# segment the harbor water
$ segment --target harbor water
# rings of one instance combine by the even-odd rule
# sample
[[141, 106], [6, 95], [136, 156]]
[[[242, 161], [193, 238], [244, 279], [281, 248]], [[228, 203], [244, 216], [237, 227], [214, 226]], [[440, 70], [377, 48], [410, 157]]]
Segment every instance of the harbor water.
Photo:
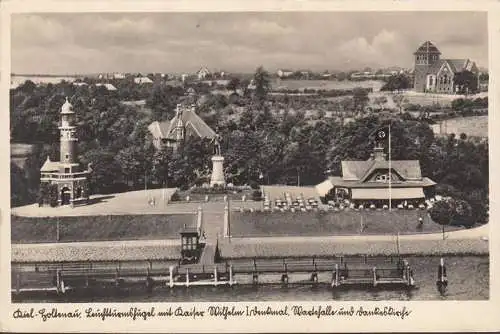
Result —
[[[131, 284], [119, 289], [101, 286], [70, 291], [65, 294], [58, 294], [54, 292], [23, 292], [19, 294], [12, 293], [12, 302], [29, 303], [66, 303], [145, 302], [227, 302], [296, 301], [327, 301], [332, 300], [355, 301], [404, 300], [489, 300], [489, 256], [456, 256], [444, 258], [447, 269], [448, 283], [448, 289], [444, 295], [440, 294], [436, 287], [437, 274], [440, 258], [431, 256], [407, 257], [409, 263], [413, 269], [416, 287], [412, 289], [401, 287], [356, 287], [332, 289], [327, 283], [315, 286], [311, 284], [291, 284], [284, 286], [277, 281], [273, 284], [221, 286], [201, 286], [179, 287], [170, 288], [162, 284], [155, 285], [152, 291], [147, 292], [142, 284]], [[234, 280], [239, 281], [237, 275]]]

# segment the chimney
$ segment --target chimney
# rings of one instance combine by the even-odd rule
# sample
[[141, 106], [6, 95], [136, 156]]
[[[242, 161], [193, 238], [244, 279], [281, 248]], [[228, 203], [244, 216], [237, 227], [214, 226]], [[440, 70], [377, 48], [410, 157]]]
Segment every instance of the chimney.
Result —
[[374, 153], [372, 155], [372, 159], [376, 161], [385, 161], [386, 159], [385, 153], [384, 152], [384, 148], [380, 146], [376, 146], [374, 149]]
[[181, 104], [177, 104], [176, 109], [176, 114], [177, 116], [181, 116], [182, 114], [182, 108]]

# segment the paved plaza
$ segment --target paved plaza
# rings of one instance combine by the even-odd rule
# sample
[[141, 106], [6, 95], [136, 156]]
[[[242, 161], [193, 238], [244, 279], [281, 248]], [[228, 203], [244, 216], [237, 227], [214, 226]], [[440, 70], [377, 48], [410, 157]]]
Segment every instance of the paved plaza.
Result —
[[[176, 190], [176, 188], [169, 188], [167, 189], [158, 189], [135, 191], [130, 192], [106, 195], [96, 195], [91, 197], [89, 205], [85, 205], [72, 207], [68, 206], [50, 207], [40, 207], [36, 204], [13, 208], [11, 209], [12, 214], [21, 216], [32, 217], [83, 216], [105, 215], [152, 214], [165, 214], [188, 213], [196, 212], [197, 208], [201, 206], [204, 212], [222, 212], [225, 206], [224, 202], [169, 202], [168, 200]], [[231, 209], [246, 208], [262, 208], [262, 202], [243, 201], [234, 201], [231, 205]]]

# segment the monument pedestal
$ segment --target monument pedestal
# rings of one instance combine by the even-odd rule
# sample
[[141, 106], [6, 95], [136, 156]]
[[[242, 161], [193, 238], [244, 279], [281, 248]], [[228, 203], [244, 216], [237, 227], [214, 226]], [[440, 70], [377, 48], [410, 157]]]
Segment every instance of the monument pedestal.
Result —
[[211, 177], [210, 184], [211, 187], [215, 186], [215, 185], [223, 187], [226, 185], [224, 176], [223, 167], [224, 157], [222, 156], [216, 155], [211, 158], [213, 164]]

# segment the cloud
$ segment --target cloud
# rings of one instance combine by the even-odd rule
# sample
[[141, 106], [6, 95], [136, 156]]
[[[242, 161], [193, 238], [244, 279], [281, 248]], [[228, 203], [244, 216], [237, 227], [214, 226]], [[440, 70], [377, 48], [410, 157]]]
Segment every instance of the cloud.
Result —
[[[483, 64], [487, 63], [487, 34], [486, 15], [474, 15], [470, 13], [406, 12], [362, 12], [342, 13], [338, 12], [244, 13], [97, 13], [17, 14], [12, 17], [12, 71], [41, 73], [57, 70], [65, 73], [119, 71], [142, 71], [180, 72], [197, 70], [200, 66], [231, 71], [253, 71], [259, 64], [271, 70], [281, 67], [321, 70], [339, 69], [343, 70], [387, 66], [411, 66], [413, 59], [412, 53], [423, 41], [433, 40], [447, 58], [470, 57]], [[463, 22], [467, 22], [467, 30], [462, 28]]]
[[73, 37], [71, 32], [56, 20], [51, 20], [50, 18], [37, 15], [30, 15], [14, 14], [12, 20], [12, 25], [11, 29], [12, 35], [12, 47], [18, 47], [38, 45], [42, 46], [55, 45], [60, 45], [66, 43], [73, 43]]
[[254, 34], [263, 35], [280, 35], [289, 34], [294, 32], [293, 28], [289, 26], [284, 26], [278, 23], [270, 21], [257, 20], [253, 20], [244, 28], [249, 32]]
[[400, 50], [402, 50], [404, 45], [403, 38], [396, 32], [383, 29], [378, 34], [373, 37], [371, 41], [364, 37], [357, 37], [344, 42], [339, 47], [339, 53], [347, 60], [352, 61], [353, 57], [357, 62], [362, 62], [369, 66], [376, 64], [387, 66], [395, 57], [400, 56]]

